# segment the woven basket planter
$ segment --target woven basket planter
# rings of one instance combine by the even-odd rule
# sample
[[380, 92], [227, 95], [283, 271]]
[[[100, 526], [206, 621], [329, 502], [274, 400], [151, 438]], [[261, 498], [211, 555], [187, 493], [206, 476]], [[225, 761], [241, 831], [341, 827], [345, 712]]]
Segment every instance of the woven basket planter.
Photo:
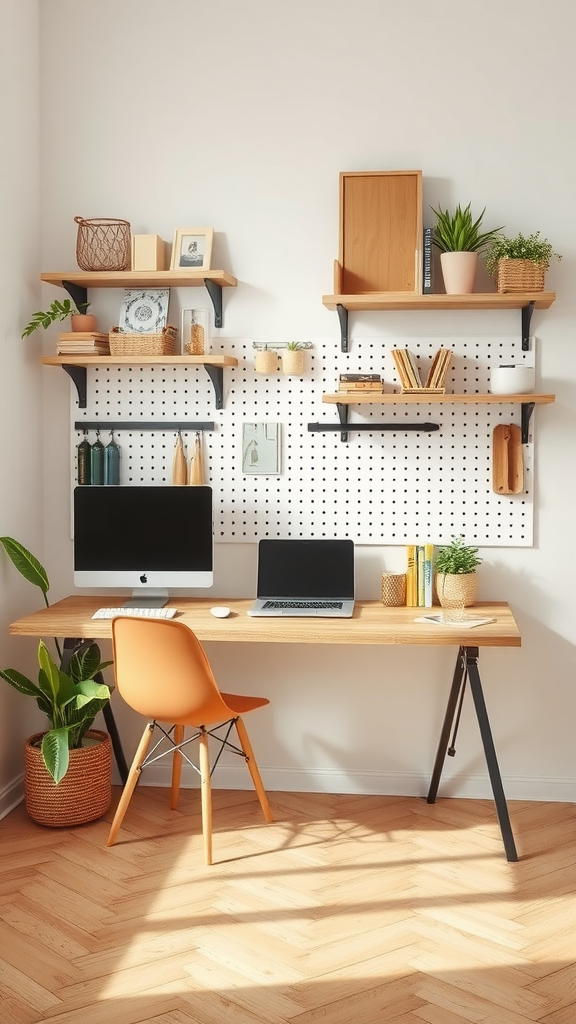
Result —
[[508, 258], [503, 258], [498, 261], [497, 276], [497, 292], [504, 293], [540, 292], [544, 290], [545, 282], [545, 268], [531, 260]]
[[445, 608], [456, 608], [469, 607], [475, 603], [478, 590], [478, 577], [476, 572], [460, 574], [450, 574], [436, 573], [436, 592], [441, 606]]
[[98, 730], [89, 730], [84, 738], [97, 741], [82, 748], [70, 750], [69, 770], [57, 786], [43, 762], [40, 746], [44, 733], [37, 733], [27, 739], [24, 747], [26, 809], [31, 819], [42, 825], [53, 827], [68, 827], [87, 823], [103, 816], [110, 805], [112, 793], [111, 784], [112, 761], [110, 736], [106, 733]]
[[167, 326], [159, 333], [134, 333], [122, 331], [118, 328], [112, 328], [109, 334], [109, 346], [111, 355], [124, 356], [139, 356], [172, 355], [177, 353], [178, 337], [177, 327]]

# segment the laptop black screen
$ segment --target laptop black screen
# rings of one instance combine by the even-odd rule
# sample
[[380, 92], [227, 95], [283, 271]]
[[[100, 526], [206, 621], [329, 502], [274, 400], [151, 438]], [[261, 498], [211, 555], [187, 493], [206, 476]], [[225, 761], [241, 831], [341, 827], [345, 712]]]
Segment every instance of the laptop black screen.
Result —
[[354, 599], [354, 543], [351, 539], [337, 540], [264, 539], [259, 542], [257, 594], [258, 598], [296, 598], [313, 599], [336, 598]]

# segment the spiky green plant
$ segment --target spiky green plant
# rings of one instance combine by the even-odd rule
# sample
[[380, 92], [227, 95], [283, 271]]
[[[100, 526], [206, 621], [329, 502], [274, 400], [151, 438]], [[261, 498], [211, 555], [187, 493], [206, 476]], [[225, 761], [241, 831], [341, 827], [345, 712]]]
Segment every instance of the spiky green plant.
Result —
[[457, 536], [453, 536], [450, 544], [439, 549], [436, 559], [436, 572], [444, 574], [465, 574], [473, 572], [482, 561], [478, 554], [478, 548], [464, 544], [464, 535]]
[[480, 228], [485, 212], [485, 207], [478, 218], [474, 221], [470, 202], [463, 211], [459, 203], [452, 214], [448, 209], [443, 210], [438, 203], [438, 210], [431, 207], [437, 219], [433, 231], [433, 244], [442, 252], [482, 252], [502, 228], [501, 226], [486, 232], [481, 232]]

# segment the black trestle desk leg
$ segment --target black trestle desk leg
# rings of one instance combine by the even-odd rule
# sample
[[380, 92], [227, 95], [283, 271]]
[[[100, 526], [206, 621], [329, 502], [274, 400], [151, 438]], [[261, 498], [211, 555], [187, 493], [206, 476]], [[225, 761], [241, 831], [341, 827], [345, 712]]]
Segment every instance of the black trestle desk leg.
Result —
[[[123, 785], [127, 782], [129, 772], [116, 722], [110, 702], [105, 705], [102, 711], [106, 726], [109, 733], [114, 754], [120, 777]], [[71, 656], [78, 647], [89, 641], [73, 638], [64, 638], [61, 666], [62, 671], [66, 672]], [[99, 683], [105, 683], [102, 673], [96, 673], [95, 680]]]
[[478, 648], [465, 648], [467, 669], [469, 680], [490, 778], [498, 818], [507, 860], [514, 862], [518, 859], [499, 768], [491, 731], [478, 668]]
[[450, 734], [455, 717], [460, 695], [466, 682], [466, 658], [464, 649], [460, 647], [457, 659], [444, 720], [441, 733], [427, 798], [427, 803], [434, 803], [436, 798], [450, 738]]

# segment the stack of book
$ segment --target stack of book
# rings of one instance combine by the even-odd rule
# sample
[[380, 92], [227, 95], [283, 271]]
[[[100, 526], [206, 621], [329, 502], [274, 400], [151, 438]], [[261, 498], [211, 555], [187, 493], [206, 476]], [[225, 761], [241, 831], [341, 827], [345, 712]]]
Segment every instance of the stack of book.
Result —
[[62, 355], [110, 355], [109, 341], [107, 334], [88, 332], [70, 332], [59, 335], [57, 350], [57, 354]]
[[392, 349], [392, 355], [399, 375], [402, 391], [415, 391], [433, 393], [445, 393], [444, 383], [452, 355], [451, 350], [441, 348], [436, 352], [425, 380], [422, 381], [419, 368], [414, 354], [409, 349]]
[[339, 377], [338, 391], [345, 393], [383, 393], [383, 383], [380, 374], [342, 373]]
[[406, 605], [412, 607], [433, 607], [433, 577], [434, 545], [430, 543], [420, 544], [407, 544]]

